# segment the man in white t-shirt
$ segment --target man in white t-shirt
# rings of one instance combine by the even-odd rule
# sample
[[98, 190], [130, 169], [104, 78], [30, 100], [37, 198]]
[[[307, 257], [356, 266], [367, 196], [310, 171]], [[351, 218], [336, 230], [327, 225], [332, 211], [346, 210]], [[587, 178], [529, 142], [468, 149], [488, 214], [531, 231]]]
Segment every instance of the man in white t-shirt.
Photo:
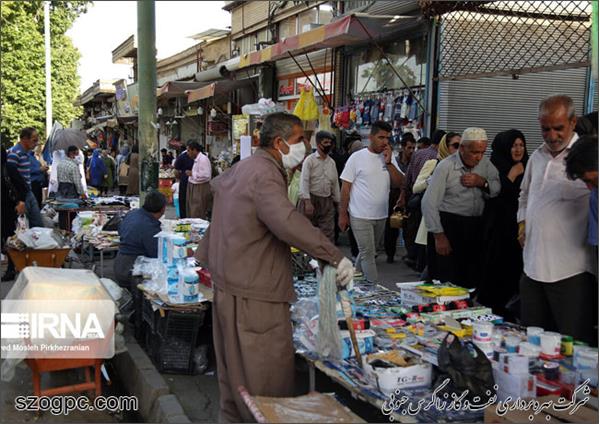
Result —
[[357, 269], [362, 271], [368, 281], [378, 281], [377, 269], [375, 262], [375, 251], [384, 234], [386, 220], [388, 216], [388, 207], [390, 186], [395, 187], [401, 187], [405, 176], [400, 170], [392, 152], [389, 142], [392, 129], [388, 122], [378, 121], [372, 124], [369, 137], [370, 143], [367, 149], [360, 150], [350, 156], [340, 177], [342, 181], [341, 198], [339, 214], [339, 227], [344, 232], [350, 225], [357, 242], [359, 250], [355, 265]]

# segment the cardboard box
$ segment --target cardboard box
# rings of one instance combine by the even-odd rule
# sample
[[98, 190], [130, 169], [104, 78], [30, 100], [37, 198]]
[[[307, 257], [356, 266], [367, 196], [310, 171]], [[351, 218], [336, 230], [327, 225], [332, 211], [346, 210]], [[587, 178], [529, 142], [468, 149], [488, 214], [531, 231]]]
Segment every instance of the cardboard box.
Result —
[[419, 363], [411, 366], [390, 368], [374, 368], [368, 363], [368, 359], [364, 356], [363, 360], [364, 366], [363, 368], [367, 377], [372, 383], [376, 385], [381, 392], [386, 395], [390, 395], [397, 389], [404, 389], [422, 387], [429, 387], [431, 384], [432, 366], [430, 363], [422, 362], [419, 358]]

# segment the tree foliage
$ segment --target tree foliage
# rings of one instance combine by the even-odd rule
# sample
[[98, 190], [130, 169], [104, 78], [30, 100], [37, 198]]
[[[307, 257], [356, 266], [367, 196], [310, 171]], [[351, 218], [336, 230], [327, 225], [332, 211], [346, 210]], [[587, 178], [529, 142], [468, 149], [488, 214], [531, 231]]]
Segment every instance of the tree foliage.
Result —
[[[29, 0], [27, 1], [0, 1], [0, 43], [1, 59], [0, 100], [1, 114], [0, 129], [2, 137], [15, 141], [21, 128], [34, 125], [39, 131], [42, 140], [46, 133], [45, 122], [45, 57], [44, 34], [44, 9], [42, 0]], [[79, 80], [77, 69], [80, 54], [66, 33], [78, 16], [87, 10], [88, 1], [52, 1], [50, 8], [51, 46], [51, 65], [53, 119], [67, 125], [80, 114], [80, 109], [73, 104], [79, 93]]]

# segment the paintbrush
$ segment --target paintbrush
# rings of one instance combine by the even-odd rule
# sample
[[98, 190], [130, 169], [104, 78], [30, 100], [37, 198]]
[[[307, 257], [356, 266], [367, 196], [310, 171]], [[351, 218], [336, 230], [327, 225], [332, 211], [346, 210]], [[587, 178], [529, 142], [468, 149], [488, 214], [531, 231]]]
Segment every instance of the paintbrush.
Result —
[[362, 368], [362, 360], [359, 348], [355, 330], [353, 323], [352, 316], [351, 301], [348, 292], [344, 289], [339, 291], [341, 307], [345, 317], [350, 335], [356, 358], [360, 367]]

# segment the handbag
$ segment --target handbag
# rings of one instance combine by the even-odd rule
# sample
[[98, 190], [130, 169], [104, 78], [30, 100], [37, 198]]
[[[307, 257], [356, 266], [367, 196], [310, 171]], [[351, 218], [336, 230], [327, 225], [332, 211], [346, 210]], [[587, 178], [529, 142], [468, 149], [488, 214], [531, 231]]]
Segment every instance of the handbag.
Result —
[[397, 229], [403, 228], [402, 227], [404, 219], [408, 217], [408, 216], [403, 213], [405, 212], [398, 208], [394, 208], [394, 209], [393, 213], [389, 216], [390, 222], [390, 228]]
[[414, 193], [410, 198], [407, 203], [407, 209], [410, 211], [414, 211], [421, 210], [421, 202], [424, 195], [424, 191], [420, 193]]

